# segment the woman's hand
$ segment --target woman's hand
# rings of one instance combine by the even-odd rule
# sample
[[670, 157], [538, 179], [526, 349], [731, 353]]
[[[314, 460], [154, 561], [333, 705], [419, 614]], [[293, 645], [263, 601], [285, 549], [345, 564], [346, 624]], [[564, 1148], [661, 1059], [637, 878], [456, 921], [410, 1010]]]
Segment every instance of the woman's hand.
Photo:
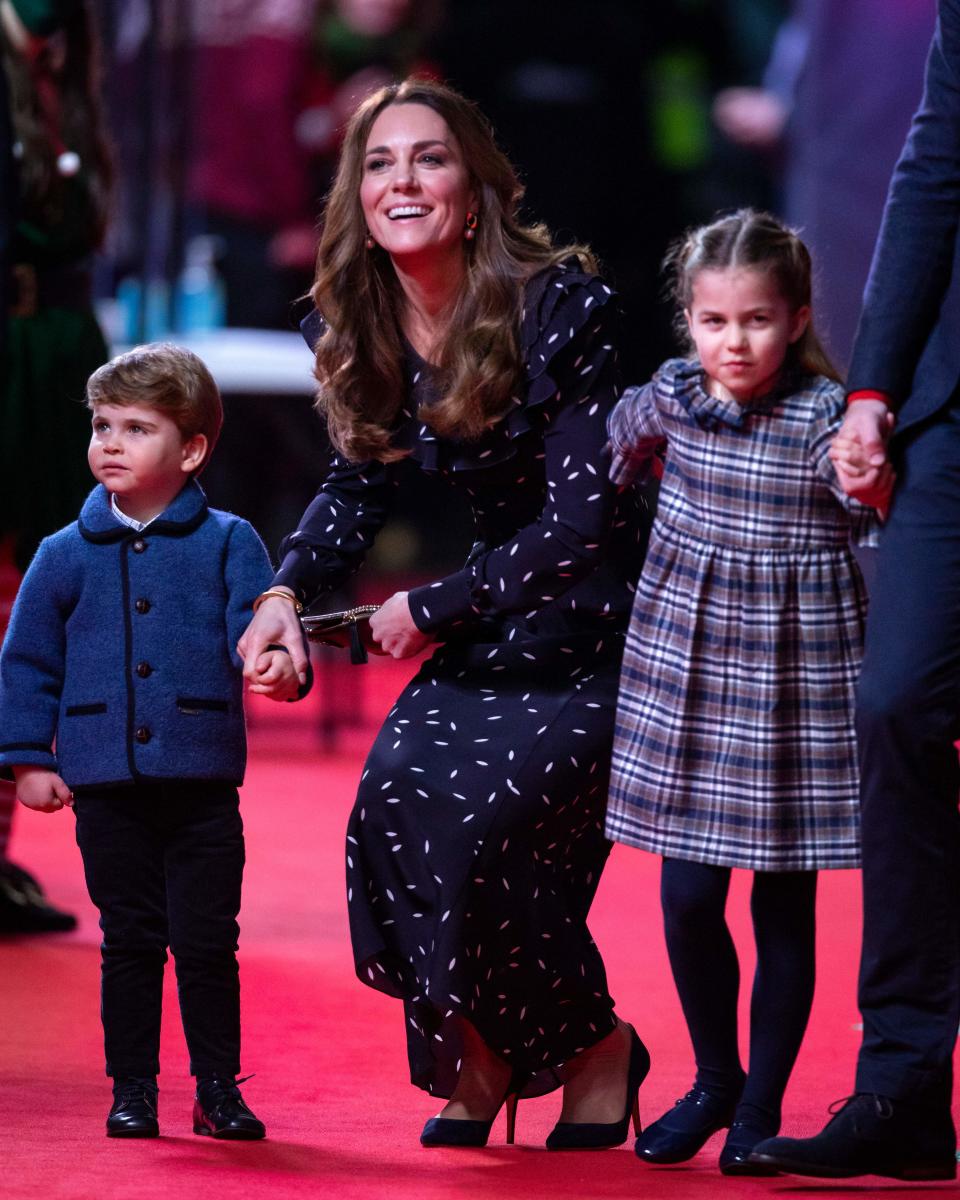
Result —
[[273, 589], [288, 592], [291, 597], [289, 601], [279, 596], [268, 596], [261, 604], [237, 645], [238, 654], [244, 659], [243, 677], [257, 685], [260, 672], [258, 662], [269, 646], [280, 644], [288, 650], [294, 671], [301, 685], [305, 684], [307, 679], [307, 655], [304, 647], [303, 632], [293, 601], [293, 593], [286, 589]]
[[419, 653], [433, 641], [432, 636], [421, 632], [415, 624], [410, 613], [407, 591], [395, 593], [370, 617], [370, 625], [373, 638], [382, 648], [384, 652], [397, 659], [407, 658]]

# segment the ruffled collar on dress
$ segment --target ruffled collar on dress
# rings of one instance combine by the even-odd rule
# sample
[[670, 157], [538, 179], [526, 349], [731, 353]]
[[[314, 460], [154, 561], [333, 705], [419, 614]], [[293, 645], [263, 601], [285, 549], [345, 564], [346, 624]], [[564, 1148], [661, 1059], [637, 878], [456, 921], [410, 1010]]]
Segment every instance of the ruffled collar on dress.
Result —
[[771, 391], [745, 405], [740, 405], [735, 400], [713, 395], [707, 390], [704, 371], [698, 360], [673, 360], [672, 367], [674, 394], [678, 403], [703, 429], [714, 429], [721, 425], [736, 429], [743, 428], [751, 416], [772, 411], [783, 399], [799, 390], [801, 375], [796, 369], [784, 368]]

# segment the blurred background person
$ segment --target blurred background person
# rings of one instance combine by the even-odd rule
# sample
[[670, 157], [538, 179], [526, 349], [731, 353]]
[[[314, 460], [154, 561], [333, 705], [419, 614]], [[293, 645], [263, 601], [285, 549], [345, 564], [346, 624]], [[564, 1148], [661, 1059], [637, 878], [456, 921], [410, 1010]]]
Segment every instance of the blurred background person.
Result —
[[915, 109], [937, 6], [934, 0], [796, 0], [780, 30], [760, 87], [742, 86], [719, 92], [713, 109], [719, 128], [734, 142], [780, 172], [780, 193], [774, 204], [790, 223], [800, 227], [817, 264], [816, 303], [828, 349], [841, 366], [847, 364], [890, 176]]
[[632, 333], [622, 349], [625, 379], [648, 377], [674, 345], [668, 306], [661, 302], [659, 269], [668, 245], [685, 226], [708, 220], [716, 208], [768, 202], [766, 167], [718, 136], [709, 119], [713, 93], [736, 80], [759, 79], [777, 29], [786, 11], [785, 0], [679, 0], [658, 4], [596, 0], [587, 7], [582, 0], [491, 0], [479, 5], [453, 0], [438, 48], [449, 78], [487, 110], [510, 157], [524, 164], [527, 212], [556, 229], [590, 240], [621, 293]]
[[[0, 0], [3, 64], [9, 96], [10, 152], [17, 182], [4, 195], [11, 267], [4, 280], [9, 293], [5, 310], [0, 476], [3, 480], [0, 526], [5, 591], [11, 593], [41, 539], [70, 521], [90, 488], [84, 459], [90, 424], [83, 402], [86, 377], [109, 356], [92, 304], [91, 256], [104, 239], [113, 169], [100, 112], [97, 40], [91, 6], [83, 0]], [[73, 928], [75, 918], [50, 906], [35, 879], [6, 858], [14, 791], [6, 785], [0, 793], [0, 932], [29, 932]]]
[[288, 0], [218, 0], [193, 8], [195, 122], [187, 183], [188, 235], [211, 234], [217, 239], [217, 262], [226, 287], [226, 320], [229, 325], [291, 328], [291, 301], [309, 287], [316, 247], [316, 215], [332, 177], [343, 127], [356, 105], [374, 89], [412, 73], [430, 73], [424, 48], [439, 13], [439, 0]]

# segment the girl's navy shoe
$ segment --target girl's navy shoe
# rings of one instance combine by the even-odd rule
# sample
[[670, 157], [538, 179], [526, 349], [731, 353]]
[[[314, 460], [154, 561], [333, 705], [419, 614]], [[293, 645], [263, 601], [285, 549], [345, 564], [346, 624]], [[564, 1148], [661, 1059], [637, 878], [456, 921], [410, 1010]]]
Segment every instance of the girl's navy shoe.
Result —
[[719, 1157], [719, 1169], [723, 1175], [770, 1176], [780, 1174], [774, 1165], [750, 1161], [750, 1156], [755, 1146], [772, 1135], [768, 1130], [762, 1130], [746, 1122], [735, 1120], [730, 1127], [724, 1146]]
[[673, 1164], [686, 1161], [694, 1156], [715, 1132], [730, 1125], [733, 1120], [740, 1089], [721, 1097], [695, 1086], [665, 1114], [646, 1129], [636, 1142], [635, 1152], [642, 1160], [656, 1164]]

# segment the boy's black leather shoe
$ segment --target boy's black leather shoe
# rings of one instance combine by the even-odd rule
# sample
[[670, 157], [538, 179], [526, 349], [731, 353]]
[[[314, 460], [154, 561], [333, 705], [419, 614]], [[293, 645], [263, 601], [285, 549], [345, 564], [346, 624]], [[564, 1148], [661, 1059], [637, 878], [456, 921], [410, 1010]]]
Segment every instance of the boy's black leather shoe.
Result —
[[658, 1164], [673, 1164], [686, 1161], [694, 1156], [703, 1146], [712, 1134], [731, 1124], [739, 1095], [721, 1098], [698, 1087], [694, 1087], [665, 1114], [649, 1126], [636, 1140], [635, 1151], [638, 1157], [647, 1162]]
[[236, 1080], [232, 1077], [213, 1077], [199, 1080], [193, 1112], [194, 1133], [221, 1139], [238, 1140], [255, 1140], [264, 1138], [266, 1133], [265, 1126], [246, 1105], [237, 1085], [247, 1079]]
[[750, 1162], [774, 1167], [790, 1173], [825, 1178], [846, 1178], [869, 1174], [909, 1181], [952, 1179], [956, 1177], [956, 1137], [949, 1111], [927, 1108], [869, 1093], [858, 1093], [847, 1100], [820, 1134], [807, 1139], [777, 1137], [758, 1143], [750, 1157]]
[[158, 1111], [158, 1089], [154, 1080], [145, 1078], [120, 1078], [114, 1081], [114, 1101], [106, 1122], [107, 1137], [143, 1138], [159, 1136]]

